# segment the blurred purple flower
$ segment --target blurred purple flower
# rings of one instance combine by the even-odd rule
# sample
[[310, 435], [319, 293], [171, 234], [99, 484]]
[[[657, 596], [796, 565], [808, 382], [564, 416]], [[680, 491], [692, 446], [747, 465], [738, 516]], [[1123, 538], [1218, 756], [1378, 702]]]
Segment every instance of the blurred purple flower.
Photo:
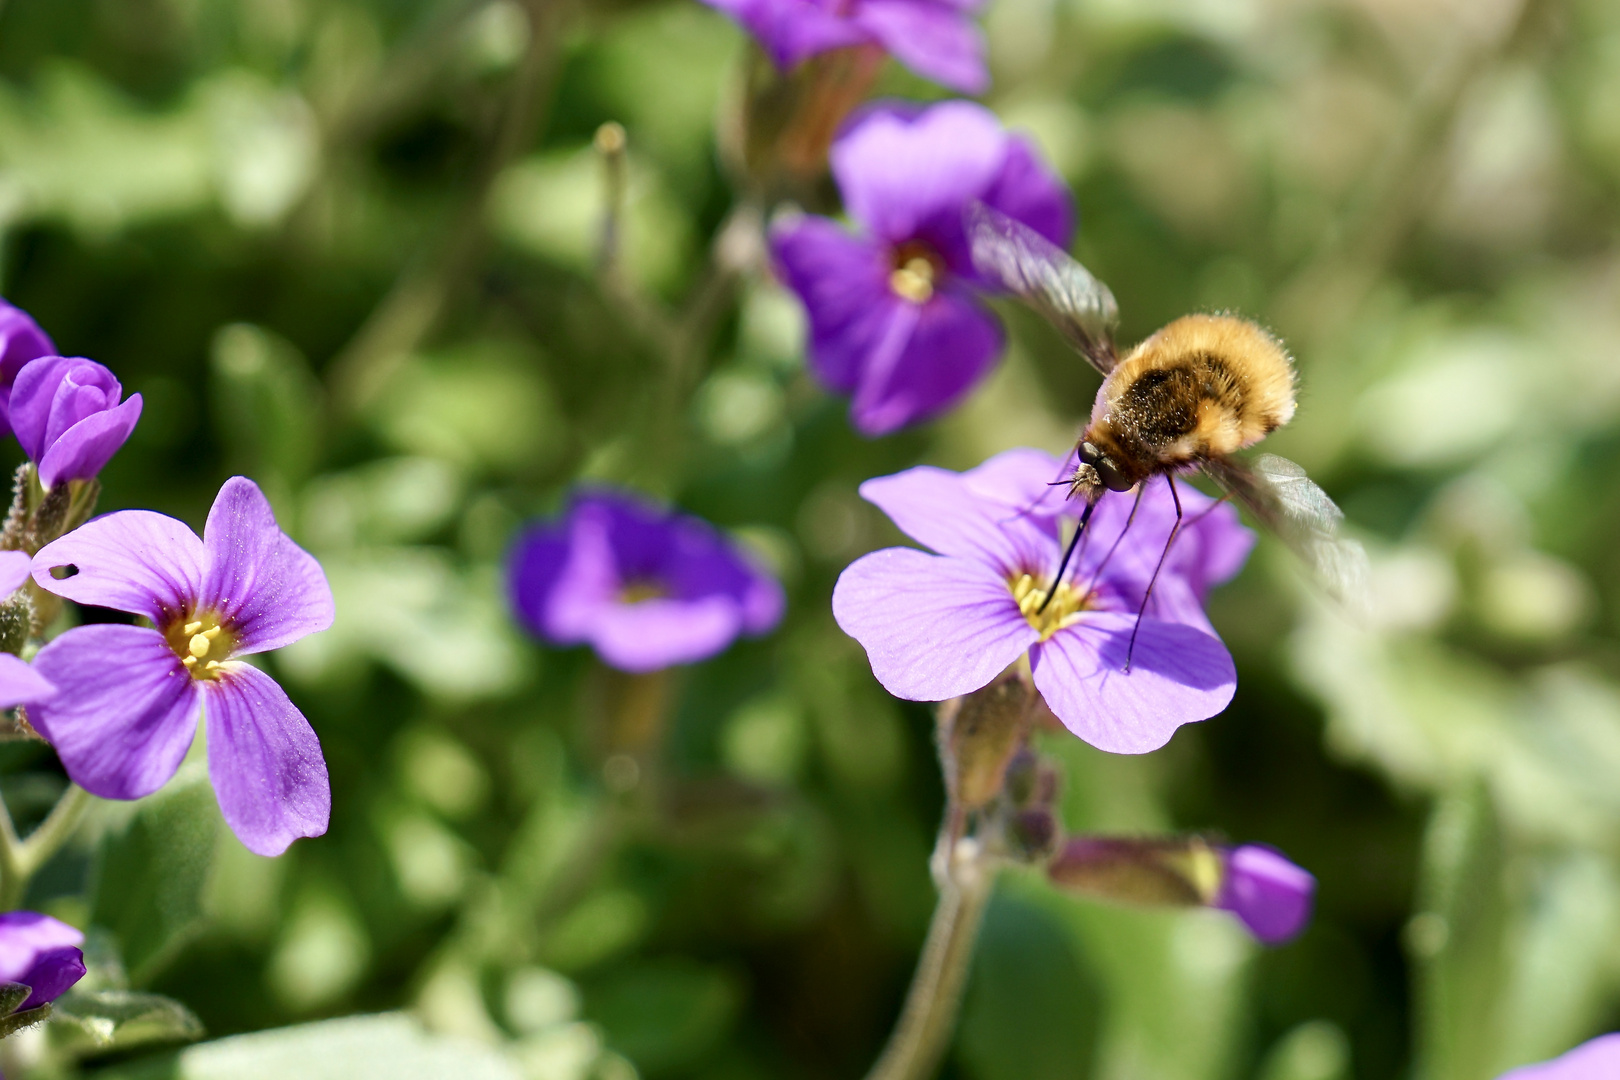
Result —
[[56, 749], [72, 780], [106, 799], [136, 799], [158, 789], [174, 774], [192, 742], [200, 709], [206, 711], [209, 773], [226, 822], [249, 849], [261, 855], [279, 855], [296, 837], [324, 834], [331, 806], [328, 775], [318, 739], [306, 720], [273, 678], [237, 658], [278, 648], [332, 624], [333, 598], [320, 565], [279, 529], [269, 503], [254, 482], [235, 476], [223, 485], [210, 512], [202, 540], [179, 520], [141, 509], [101, 515], [41, 549], [33, 561], [34, 580], [43, 588], [75, 601], [146, 616], [153, 627], [101, 623], [68, 630], [41, 649], [34, 666], [59, 689], [56, 695], [30, 709], [30, 720]]
[[25, 1011], [53, 1001], [82, 978], [86, 971], [81, 948], [85, 936], [78, 930], [49, 916], [29, 911], [11, 911], [0, 915], [0, 982], [24, 984], [31, 989], [31, 993], [16, 1011]]
[[974, 692], [1028, 651], [1034, 682], [1053, 714], [1075, 734], [1100, 750], [1138, 754], [1161, 747], [1179, 725], [1215, 716], [1229, 702], [1235, 687], [1234, 663], [1201, 610], [1204, 591], [1238, 571], [1254, 538], [1230, 509], [1185, 486], [1180, 490], [1187, 521], [1142, 617], [1129, 672], [1124, 669], [1136, 615], [1173, 518], [1172, 499], [1162, 483], [1148, 486], [1135, 521], [1109, 558], [1133, 505], [1129, 496], [1109, 496], [1097, 505], [1086, 540], [1045, 611], [1038, 613], [1061, 557], [1059, 522], [1073, 507], [1046, 485], [1063, 473], [1063, 462], [1039, 450], [1010, 450], [963, 474], [923, 466], [863, 483], [860, 494], [885, 512], [900, 529], [938, 554], [895, 547], [867, 554], [845, 569], [834, 590], [833, 611], [840, 626], [865, 647], [875, 675], [891, 694], [909, 700], [938, 701]]
[[48, 489], [66, 481], [93, 479], [133, 431], [142, 409], [142, 396], [136, 393], [120, 404], [122, 388], [109, 369], [88, 359], [47, 356], [26, 364], [16, 377], [9, 400], [9, 419], [21, 446], [36, 465], [41, 483]]
[[978, 199], [1025, 224], [1060, 246], [1068, 245], [1074, 224], [1069, 193], [1027, 140], [1006, 132], [991, 112], [971, 102], [950, 101], [919, 110], [880, 105], [857, 118], [836, 140], [831, 151], [832, 170], [848, 213], [862, 231], [854, 235], [828, 218], [809, 216], [785, 221], [772, 230], [772, 246], [779, 276], [804, 302], [810, 322], [810, 363], [821, 381], [835, 392], [852, 395], [851, 420], [863, 434], [878, 436], [940, 413], [958, 402], [992, 367], [1004, 345], [999, 323], [976, 297], [987, 286], [973, 266], [962, 218], [967, 205]]
[[755, 38], [780, 69], [788, 69], [814, 54], [841, 48], [874, 43], [920, 75], [963, 93], [979, 94], [988, 88], [989, 78], [985, 66], [983, 37], [971, 17], [984, 0], [701, 0], [736, 20]]
[[1274, 850], [1260, 845], [1242, 845], [1225, 853], [1225, 866], [1220, 890], [1211, 905], [1234, 913], [1258, 939], [1268, 945], [1281, 944], [1295, 937], [1309, 922], [1316, 883], [1312, 875]]
[[1498, 1080], [1614, 1080], [1620, 1076], [1620, 1031], [1595, 1038], [1551, 1061], [1512, 1070]]
[[56, 346], [31, 317], [20, 308], [0, 299], [0, 436], [10, 432], [9, 403], [13, 385], [21, 368], [32, 359], [56, 354]]
[[[43, 700], [55, 692], [53, 685], [18, 656], [8, 652], [0, 652], [0, 710]], [[30, 577], [32, 560], [26, 553], [19, 551], [0, 551], [0, 603], [6, 602]]]
[[509, 560], [512, 603], [521, 621], [542, 638], [557, 645], [590, 643], [605, 663], [625, 671], [644, 672], [704, 659], [723, 651], [739, 634], [762, 635], [781, 619], [784, 603], [781, 587], [738, 548], [701, 519], [667, 512], [622, 493], [597, 491], [578, 496], [561, 522], [536, 524], [520, 537]]

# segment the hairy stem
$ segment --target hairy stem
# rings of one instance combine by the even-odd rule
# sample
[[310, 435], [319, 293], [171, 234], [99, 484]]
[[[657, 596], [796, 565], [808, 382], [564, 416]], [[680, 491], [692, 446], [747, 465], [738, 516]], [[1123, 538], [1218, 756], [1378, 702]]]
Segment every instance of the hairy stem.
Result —
[[881, 1056], [868, 1074], [867, 1080], [925, 1080], [936, 1071], [952, 1034], [986, 905], [993, 889], [994, 870], [981, 856], [973, 840], [958, 841], [947, 872], [941, 875], [940, 895], [914, 977], [899, 1019]]

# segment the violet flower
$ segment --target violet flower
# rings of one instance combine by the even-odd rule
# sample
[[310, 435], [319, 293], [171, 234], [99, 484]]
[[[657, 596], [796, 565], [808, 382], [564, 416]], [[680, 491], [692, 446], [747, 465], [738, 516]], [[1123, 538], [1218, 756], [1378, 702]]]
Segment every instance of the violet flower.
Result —
[[143, 398], [137, 393], [120, 403], [122, 388], [112, 371], [88, 359], [51, 356], [37, 359], [25, 365], [16, 378], [9, 401], [9, 420], [20, 444], [37, 467], [40, 483], [48, 489], [67, 481], [93, 479], [128, 438], [140, 416]]
[[785, 601], [780, 586], [735, 545], [702, 520], [661, 510], [624, 493], [597, 491], [577, 496], [562, 522], [534, 525], [518, 539], [509, 561], [512, 604], [521, 621], [542, 638], [557, 645], [590, 644], [605, 663], [625, 671], [644, 672], [707, 658], [724, 650], [738, 635], [760, 635], [772, 629], [781, 618]]
[[[7, 652], [0, 652], [0, 710], [44, 700], [54, 692], [53, 685], [17, 655]], [[0, 603], [4, 603], [26, 583], [30, 576], [32, 560], [24, 551], [0, 551]]]
[[[1085, 541], [1045, 610], [1040, 611], [1061, 558], [1059, 522], [1075, 508], [1047, 485], [1065, 471], [1057, 458], [1028, 449], [1008, 451], [963, 474], [923, 466], [863, 483], [860, 494], [885, 512], [901, 530], [936, 553], [894, 547], [867, 554], [844, 570], [833, 592], [833, 612], [840, 626], [864, 646], [876, 678], [893, 696], [935, 702], [977, 691], [1027, 652], [1034, 682], [1054, 715], [1072, 732], [1100, 750], [1138, 754], [1161, 747], [1179, 725], [1211, 717], [1225, 708], [1236, 688], [1233, 661], [1201, 611], [1202, 591], [1237, 572], [1253, 540], [1232, 509], [1182, 485], [1185, 524], [1138, 627], [1137, 611], [1170, 528], [1174, 509], [1164, 483], [1149, 484], [1131, 529], [1120, 538], [1133, 502], [1130, 495], [1108, 495], [1097, 506]], [[1137, 634], [1129, 671], [1125, 666], [1133, 629]]]
[[1595, 1038], [1553, 1060], [1512, 1070], [1498, 1080], [1613, 1080], [1620, 1075], [1620, 1031]]
[[49, 916], [29, 911], [11, 911], [0, 915], [0, 983], [17, 983], [29, 986], [31, 993], [15, 1011], [26, 1011], [53, 1001], [81, 979], [86, 972], [82, 951], [84, 935], [78, 930]]
[[31, 360], [56, 353], [56, 348], [52, 341], [29, 315], [19, 308], [0, 298], [0, 436], [10, 432], [9, 413], [9, 401], [14, 383], [20, 370]]
[[59, 691], [29, 712], [31, 722], [56, 749], [71, 779], [90, 792], [111, 799], [136, 799], [156, 790], [174, 774], [193, 740], [199, 711], [206, 713], [208, 768], [225, 821], [249, 849], [261, 855], [278, 855], [297, 837], [322, 835], [331, 809], [328, 776], [317, 735], [274, 679], [238, 658], [278, 648], [332, 624], [333, 598], [320, 565], [279, 529], [268, 501], [252, 481], [236, 476], [222, 485], [200, 540], [183, 522], [151, 511], [127, 510], [100, 516], [41, 549], [34, 561], [33, 577], [41, 587], [79, 603], [111, 608], [150, 618], [152, 627], [100, 623], [69, 630], [41, 648], [34, 665]]
[[1284, 943], [1302, 931], [1310, 919], [1316, 882], [1312, 875], [1271, 848], [1258, 845], [1243, 845], [1225, 853], [1223, 877], [1219, 892], [1210, 905], [1234, 913], [1258, 939], [1269, 946]]
[[989, 80], [984, 61], [984, 41], [971, 17], [984, 0], [702, 0], [740, 23], [756, 40], [779, 68], [786, 70], [813, 55], [834, 49], [875, 43], [916, 73], [963, 93], [979, 94], [988, 88]]
[[784, 221], [772, 230], [772, 248], [780, 279], [800, 297], [809, 315], [809, 362], [821, 381], [836, 392], [852, 396], [851, 421], [865, 435], [880, 436], [953, 407], [990, 370], [1004, 346], [1000, 324], [976, 297], [988, 286], [974, 268], [962, 221], [965, 208], [977, 199], [1011, 216], [1060, 246], [1068, 245], [1074, 224], [1070, 195], [1025, 138], [1007, 133], [990, 111], [970, 102], [950, 101], [915, 111], [882, 105], [861, 115], [838, 137], [831, 150], [832, 171], [848, 214], [860, 228], [854, 235], [830, 219], [811, 216]]

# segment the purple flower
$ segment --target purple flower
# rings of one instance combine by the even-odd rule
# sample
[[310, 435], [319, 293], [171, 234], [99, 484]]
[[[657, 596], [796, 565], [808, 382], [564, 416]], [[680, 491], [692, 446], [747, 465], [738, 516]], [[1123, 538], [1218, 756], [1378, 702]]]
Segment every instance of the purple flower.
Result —
[[20, 983], [32, 989], [30, 995], [16, 1011], [25, 1011], [53, 1001], [82, 978], [86, 971], [81, 948], [85, 936], [78, 930], [46, 915], [28, 911], [11, 911], [0, 915], [0, 983]]
[[[55, 692], [53, 685], [19, 657], [9, 652], [0, 652], [0, 710], [43, 700]], [[0, 551], [0, 603], [4, 603], [29, 579], [32, 561], [26, 553], [19, 551]]]
[[20, 444], [38, 469], [39, 480], [47, 489], [66, 481], [92, 479], [125, 442], [139, 418], [143, 399], [136, 393], [120, 404], [122, 388], [109, 369], [88, 359], [47, 356], [26, 364], [16, 377], [9, 400], [9, 419]]
[[0, 436], [10, 432], [8, 408], [13, 385], [19, 372], [25, 364], [36, 358], [55, 354], [56, 349], [51, 340], [26, 312], [0, 298]]
[[1286, 942], [1303, 930], [1310, 918], [1316, 882], [1312, 875], [1271, 848], [1258, 845], [1243, 845], [1227, 852], [1221, 887], [1211, 905], [1234, 913], [1259, 940], [1270, 946]]
[[[1213, 716], [1227, 705], [1236, 686], [1232, 660], [1202, 612], [1203, 591], [1236, 572], [1253, 539], [1232, 510], [1182, 485], [1186, 522], [1137, 628], [1137, 612], [1173, 520], [1172, 501], [1163, 483], [1148, 485], [1134, 523], [1120, 539], [1133, 502], [1129, 495], [1110, 495], [1098, 503], [1084, 544], [1044, 610], [1040, 611], [1061, 558], [1059, 524], [1073, 509], [1047, 484], [1065, 471], [1058, 459], [1035, 450], [1013, 450], [961, 475], [927, 466], [864, 482], [860, 494], [883, 510], [900, 529], [938, 554], [895, 547], [867, 554], [845, 569], [834, 590], [833, 609], [839, 625], [865, 647], [875, 676], [893, 696], [936, 702], [974, 692], [1027, 652], [1035, 685], [1056, 717], [1085, 742], [1114, 753], [1141, 753], [1161, 747], [1179, 725]], [[1125, 667], [1133, 629], [1137, 634], [1128, 672]]]
[[100, 516], [41, 549], [34, 561], [33, 577], [41, 587], [83, 604], [114, 608], [151, 619], [151, 627], [99, 623], [67, 631], [40, 650], [34, 666], [59, 689], [57, 695], [30, 709], [30, 720], [56, 749], [73, 781], [103, 798], [132, 799], [151, 793], [173, 776], [194, 738], [199, 710], [206, 712], [209, 773], [225, 820], [248, 848], [261, 855], [278, 855], [297, 837], [324, 834], [331, 804], [328, 777], [318, 738], [275, 680], [237, 658], [276, 649], [332, 624], [333, 598], [320, 565], [279, 529], [268, 501], [252, 481], [234, 476], [219, 490], [201, 540], [181, 521], [149, 511], [131, 510]]
[[1620, 1075], [1620, 1031], [1596, 1038], [1551, 1061], [1514, 1070], [1502, 1076], [1498, 1080], [1613, 1080]]
[[543, 639], [562, 646], [589, 642], [607, 664], [625, 671], [644, 672], [710, 657], [725, 649], [739, 634], [759, 635], [773, 628], [782, 616], [784, 601], [780, 585], [705, 521], [661, 510], [622, 493], [599, 491], [577, 496], [562, 522], [534, 525], [519, 538], [510, 560], [512, 602], [520, 620]]
[[752, 34], [780, 69], [788, 69], [810, 56], [834, 49], [867, 44], [877, 44], [918, 74], [961, 92], [978, 95], [988, 88], [989, 80], [983, 59], [984, 41], [971, 17], [983, 0], [702, 0], [733, 18]]
[[809, 316], [811, 364], [821, 381], [836, 392], [852, 395], [852, 423], [866, 435], [881, 435], [942, 412], [960, 400], [992, 367], [1004, 344], [998, 322], [976, 297], [987, 285], [974, 269], [963, 225], [964, 209], [978, 199], [1026, 224], [1056, 244], [1067, 246], [1074, 223], [1069, 193], [1026, 139], [1007, 133], [988, 109], [956, 100], [916, 111], [877, 106], [853, 122], [833, 144], [830, 163], [848, 214], [861, 229], [855, 236], [829, 219], [811, 216], [787, 221], [773, 229], [772, 245], [779, 276], [802, 300]]

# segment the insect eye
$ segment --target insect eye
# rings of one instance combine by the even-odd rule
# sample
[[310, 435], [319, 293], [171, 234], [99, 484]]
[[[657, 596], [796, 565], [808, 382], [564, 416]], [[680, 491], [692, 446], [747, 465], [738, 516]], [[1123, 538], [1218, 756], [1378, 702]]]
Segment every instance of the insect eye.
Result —
[[1080, 459], [1083, 463], [1095, 466], [1101, 456], [1100, 452], [1096, 446], [1088, 441], [1081, 444], [1079, 451], [1079, 455]]
[[1110, 490], [1116, 492], [1127, 491], [1133, 486], [1133, 482], [1122, 474], [1112, 460], [1105, 456], [1099, 456], [1097, 460], [1092, 463], [1104, 485]]

